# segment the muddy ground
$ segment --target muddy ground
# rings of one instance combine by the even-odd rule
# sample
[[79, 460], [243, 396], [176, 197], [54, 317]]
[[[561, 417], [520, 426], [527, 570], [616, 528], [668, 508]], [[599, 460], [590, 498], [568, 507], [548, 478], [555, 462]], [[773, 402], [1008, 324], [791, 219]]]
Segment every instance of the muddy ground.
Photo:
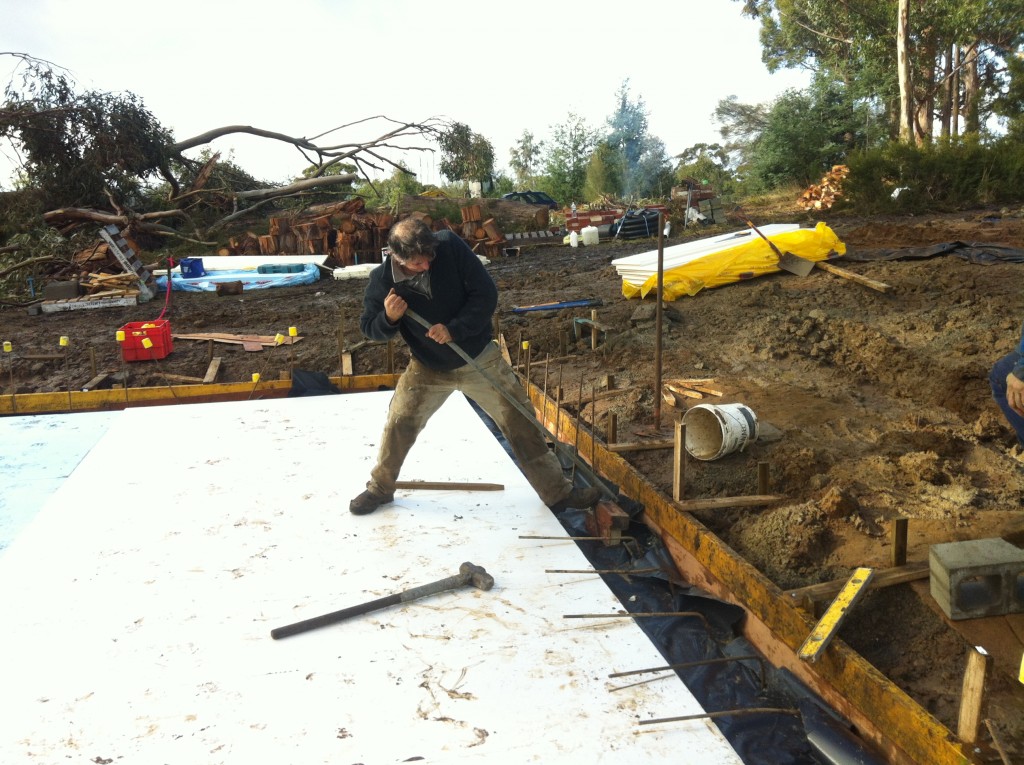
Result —
[[[1024, 263], [978, 265], [951, 254], [921, 259], [854, 261], [857, 252], [959, 241], [1024, 246], [1024, 208], [917, 218], [821, 217], [849, 248], [850, 257], [837, 264], [892, 286], [886, 294], [817, 270], [802, 278], [784, 272], [710, 290], [666, 304], [662, 337], [662, 377], [713, 377], [723, 395], [708, 402], [743, 402], [782, 436], [712, 462], [689, 461], [686, 498], [756, 494], [758, 462], [769, 462], [771, 490], [788, 498], [772, 507], [699, 513], [700, 520], [783, 589], [844, 577], [856, 566], [889, 566], [891, 519], [909, 517], [908, 561], [926, 561], [932, 543], [999, 537], [1024, 547], [1024, 461], [990, 397], [987, 375], [993, 361], [1016, 345], [1024, 312]], [[569, 402], [611, 373], [617, 387], [636, 389], [586, 408], [582, 416], [604, 433], [609, 411], [617, 414], [620, 440], [634, 440], [653, 431], [656, 336], [651, 301], [625, 300], [612, 259], [656, 248], [656, 239], [573, 248], [558, 244], [522, 247], [521, 255], [493, 261], [488, 267], [500, 290], [500, 325], [516, 359], [521, 340], [529, 340], [532, 361], [558, 356], [566, 332], [570, 357], [552, 365], [545, 384], [543, 365], [532, 366], [532, 380], [553, 389], [558, 377]], [[1024, 686], [1017, 682], [1024, 616], [951, 623], [940, 614], [924, 580], [869, 593], [844, 625], [840, 636], [954, 731], [967, 647], [982, 644], [996, 657], [985, 712], [1012, 762], [1024, 762]], [[174, 292], [166, 314], [175, 333], [208, 332], [273, 335], [295, 325], [303, 339], [294, 347], [247, 353], [241, 346], [217, 344], [212, 351], [225, 359], [220, 381], [248, 381], [254, 371], [273, 378], [290, 367], [340, 374], [339, 330], [347, 348], [357, 345], [362, 281], [325, 279], [309, 286], [254, 291], [238, 296]], [[164, 305], [162, 298], [141, 306], [29, 316], [23, 309], [0, 309], [0, 336], [16, 345], [1, 371], [3, 393], [78, 389], [92, 376], [93, 356], [100, 371], [122, 371], [115, 331], [126, 322], [156, 319]], [[163, 373], [203, 377], [211, 354], [207, 343], [179, 339], [163, 361], [127, 365], [132, 385], [164, 385]], [[601, 299], [597, 320], [610, 328], [593, 351], [588, 332], [575, 339], [573, 318], [589, 316], [589, 308], [514, 314], [512, 307], [585, 298]], [[637, 450], [626, 457], [668, 495], [672, 492], [671, 452]], [[363, 344], [352, 355], [356, 375], [385, 371], [385, 347]], [[54, 353], [63, 334], [71, 340], [67, 360], [24, 360], [21, 355]], [[671, 237], [666, 245], [730, 229], [718, 227]], [[661, 426], [669, 433], [675, 411], [663, 404]], [[981, 759], [998, 763], [999, 755], [986, 747]], [[399, 345], [395, 361], [400, 369], [407, 356]], [[785, 220], [812, 223], [803, 213]]]

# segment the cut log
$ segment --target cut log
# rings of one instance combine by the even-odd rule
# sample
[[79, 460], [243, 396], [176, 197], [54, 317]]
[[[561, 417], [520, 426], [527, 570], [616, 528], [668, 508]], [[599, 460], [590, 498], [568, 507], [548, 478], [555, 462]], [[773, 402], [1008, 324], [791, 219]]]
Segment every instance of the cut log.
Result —
[[490, 218], [483, 223], [483, 228], [486, 233], [486, 237], [493, 242], [502, 241], [504, 240], [504, 235], [497, 227], [493, 218]]
[[277, 237], [269, 235], [258, 236], [259, 248], [260, 254], [266, 255], [277, 254], [278, 250]]

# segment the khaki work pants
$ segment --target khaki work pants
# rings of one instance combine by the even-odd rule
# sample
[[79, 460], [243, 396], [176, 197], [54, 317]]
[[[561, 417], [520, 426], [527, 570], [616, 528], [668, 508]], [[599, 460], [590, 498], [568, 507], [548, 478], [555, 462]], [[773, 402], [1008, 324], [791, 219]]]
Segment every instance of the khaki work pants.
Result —
[[533, 405], [512, 369], [503, 359], [497, 346], [493, 342], [474, 360], [490, 380], [469, 364], [452, 371], [434, 371], [413, 359], [400, 378], [390, 405], [377, 460], [366, 488], [380, 495], [392, 495], [404, 460], [429, 419], [453, 392], [460, 391], [475, 402], [493, 419], [510, 446], [521, 470], [542, 501], [549, 506], [566, 498], [573, 487], [564, 475], [560, 462], [547, 443], [535, 419], [532, 423], [488, 381], [494, 381], [532, 413]]

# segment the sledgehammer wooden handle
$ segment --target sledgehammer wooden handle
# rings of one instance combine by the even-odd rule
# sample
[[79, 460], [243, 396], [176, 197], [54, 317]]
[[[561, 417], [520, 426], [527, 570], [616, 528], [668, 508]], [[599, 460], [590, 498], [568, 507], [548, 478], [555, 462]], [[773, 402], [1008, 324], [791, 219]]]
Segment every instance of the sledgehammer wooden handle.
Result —
[[468, 562], [461, 564], [459, 574], [368, 602], [271, 630], [271, 638], [278, 639], [308, 631], [339, 622], [352, 617], [470, 584], [481, 590], [490, 590], [494, 584], [493, 578], [484, 568]]

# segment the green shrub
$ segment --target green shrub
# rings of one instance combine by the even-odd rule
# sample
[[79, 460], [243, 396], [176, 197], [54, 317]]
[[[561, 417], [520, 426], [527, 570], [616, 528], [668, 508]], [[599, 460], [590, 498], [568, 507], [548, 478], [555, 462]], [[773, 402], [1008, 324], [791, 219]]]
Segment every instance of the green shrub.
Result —
[[1024, 145], [1021, 141], [1005, 138], [987, 145], [974, 140], [965, 140], [920, 147], [891, 143], [881, 148], [852, 154], [849, 159], [850, 174], [844, 183], [844, 192], [857, 212], [867, 214], [888, 212], [911, 213], [946, 211], [997, 204], [1006, 204], [1024, 199]]

